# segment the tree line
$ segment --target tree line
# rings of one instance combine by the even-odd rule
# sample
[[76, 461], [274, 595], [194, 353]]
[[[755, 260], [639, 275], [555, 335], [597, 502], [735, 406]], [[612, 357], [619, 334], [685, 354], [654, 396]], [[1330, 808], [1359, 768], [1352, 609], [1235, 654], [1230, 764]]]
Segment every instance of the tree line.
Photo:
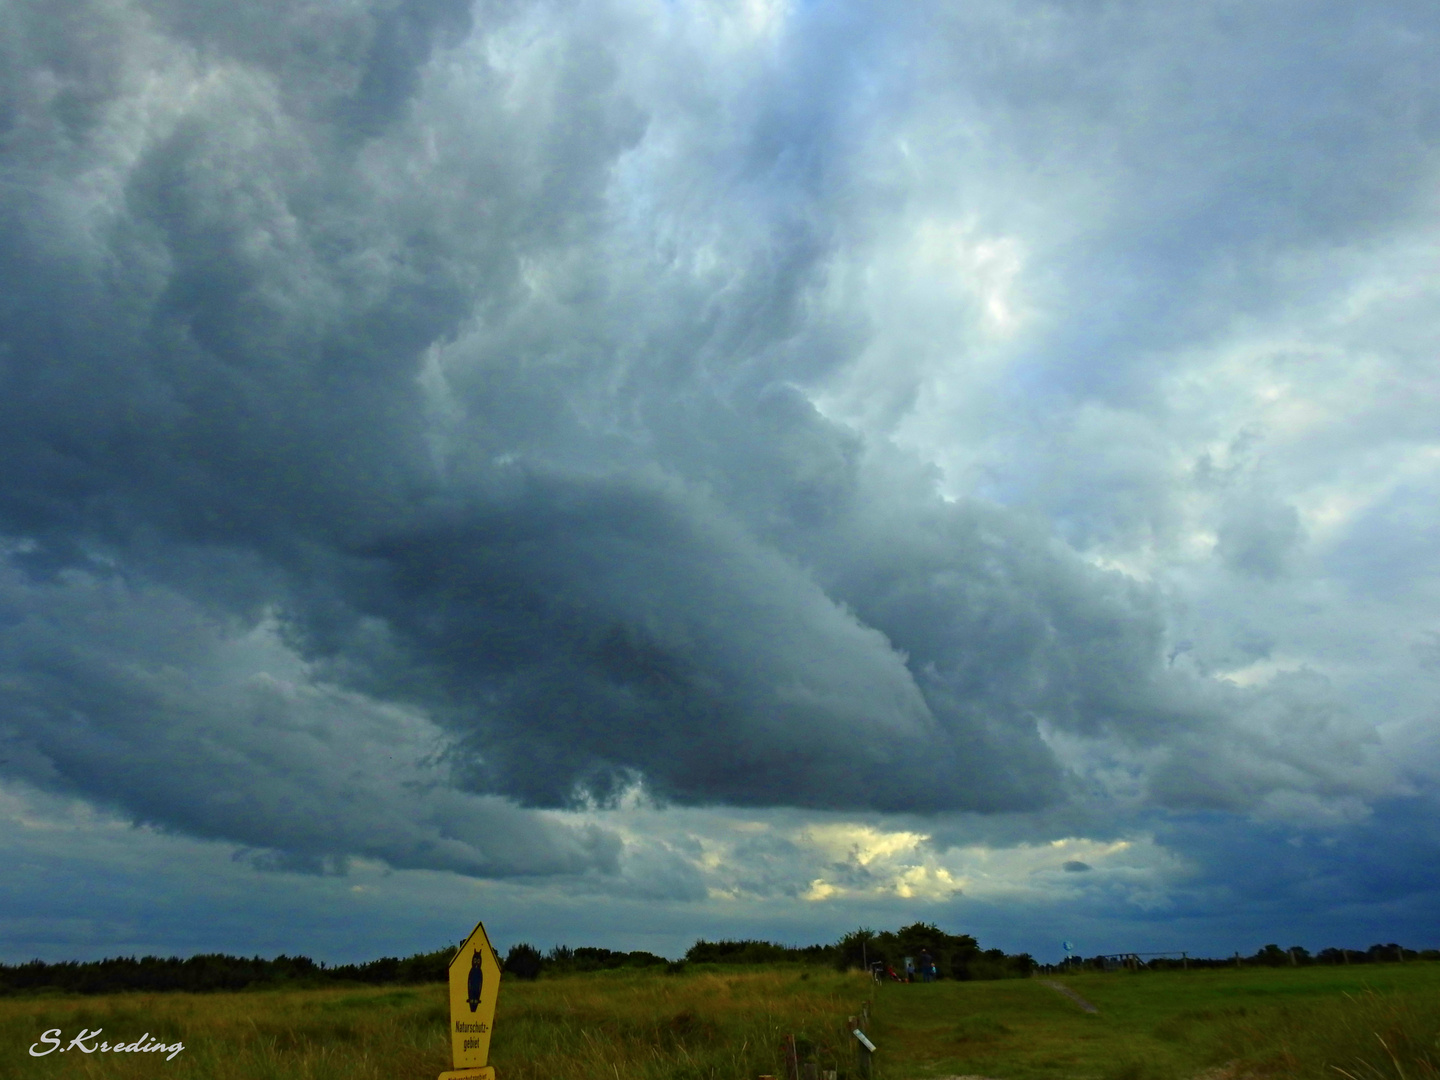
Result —
[[317, 987], [335, 984], [379, 984], [444, 982], [453, 947], [403, 958], [386, 957], [359, 964], [328, 965], [305, 956], [280, 955], [272, 959], [239, 957], [222, 954], [203, 954], [187, 958], [117, 957], [94, 961], [69, 961], [52, 963], [36, 960], [15, 965], [0, 965], [0, 994], [32, 992], [47, 989], [80, 994], [101, 994], [125, 991], [230, 991], [269, 987]]
[[[1440, 960], [1440, 949], [1413, 950], [1392, 942], [1375, 944], [1364, 950], [1330, 947], [1313, 954], [1302, 945], [1283, 949], [1275, 944], [1266, 944], [1253, 954], [1243, 955], [1238, 952], [1229, 957], [1183, 957], [1178, 952], [1161, 956], [1139, 954], [1138, 958], [1144, 967], [1152, 969], [1217, 968], [1240, 966], [1263, 966], [1267, 967], [1388, 963], [1418, 960]], [[1078, 968], [1090, 970], [1108, 970], [1129, 965], [1128, 954], [1121, 953], [1087, 957], [1075, 956], [1065, 964], [1047, 965], [1046, 970], [1055, 971]]]
[[547, 972], [556, 974], [613, 967], [665, 964], [668, 972], [676, 973], [697, 965], [808, 964], [832, 966], [841, 970], [879, 964], [883, 975], [890, 970], [903, 977], [905, 957], [918, 959], [925, 953], [932, 959], [939, 977], [965, 980], [1009, 978], [1029, 975], [1037, 967], [1028, 953], [1010, 955], [999, 949], [981, 950], [974, 936], [950, 934], [929, 923], [917, 922], [893, 931], [874, 931], [865, 927], [848, 933], [834, 943], [795, 946], [754, 939], [697, 940], [679, 961], [669, 961], [648, 953], [611, 953], [607, 950], [573, 950], [560, 946], [545, 953], [525, 942], [512, 947], [504, 962], [503, 969], [522, 978], [535, 978]]
[[[660, 968], [672, 974], [703, 965], [809, 964], [846, 969], [877, 965], [904, 977], [904, 958], [928, 955], [941, 979], [983, 980], [1024, 977], [1037, 970], [1056, 970], [1055, 966], [1037, 964], [1028, 953], [1008, 954], [999, 949], [982, 950], [972, 935], [951, 934], [930, 923], [917, 922], [893, 931], [875, 931], [862, 927], [827, 945], [793, 946], [755, 939], [697, 940], [678, 961], [647, 952], [558, 945], [545, 952], [524, 942], [511, 946], [501, 964], [506, 973], [522, 979], [624, 968]], [[187, 958], [129, 957], [50, 963], [38, 960], [0, 967], [0, 995], [44, 991], [81, 994], [172, 991], [205, 992], [273, 988], [307, 988], [351, 984], [420, 984], [445, 982], [454, 946], [402, 958], [386, 957], [358, 964], [328, 965], [305, 956], [280, 955], [272, 959], [206, 954]], [[1187, 957], [1189, 967], [1218, 967], [1236, 964], [1271, 966], [1440, 960], [1440, 950], [1417, 951], [1392, 943], [1372, 945], [1367, 951], [1329, 948], [1313, 954], [1299, 945], [1286, 950], [1269, 943], [1249, 957], [1210, 958]], [[1115, 957], [1074, 957], [1071, 964], [1100, 969], [1116, 966]], [[1147, 967], [1180, 967], [1178, 956], [1146, 958]]]

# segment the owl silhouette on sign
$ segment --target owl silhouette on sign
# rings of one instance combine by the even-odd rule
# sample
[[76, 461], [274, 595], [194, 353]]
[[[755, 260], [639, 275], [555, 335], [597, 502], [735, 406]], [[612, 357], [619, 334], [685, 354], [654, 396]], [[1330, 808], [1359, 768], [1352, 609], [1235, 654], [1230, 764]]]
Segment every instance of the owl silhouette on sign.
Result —
[[481, 957], [478, 948], [472, 955], [472, 962], [468, 977], [467, 992], [467, 1002], [472, 1013], [476, 1011], [480, 1000], [483, 982], [483, 973], [481, 965]]

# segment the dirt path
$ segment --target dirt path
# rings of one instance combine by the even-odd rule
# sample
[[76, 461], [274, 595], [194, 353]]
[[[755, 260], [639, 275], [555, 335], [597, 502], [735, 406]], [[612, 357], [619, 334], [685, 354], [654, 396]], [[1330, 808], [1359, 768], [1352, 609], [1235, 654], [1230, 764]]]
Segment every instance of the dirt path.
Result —
[[1074, 1001], [1083, 1010], [1088, 1013], [1098, 1013], [1098, 1009], [1071, 989], [1057, 982], [1045, 980], [1043, 984], [1055, 990]]

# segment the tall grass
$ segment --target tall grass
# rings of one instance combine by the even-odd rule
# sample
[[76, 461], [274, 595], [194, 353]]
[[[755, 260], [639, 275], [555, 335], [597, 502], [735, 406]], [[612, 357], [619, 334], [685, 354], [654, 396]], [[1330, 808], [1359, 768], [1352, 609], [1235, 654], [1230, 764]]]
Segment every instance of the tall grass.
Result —
[[[0, 1001], [0, 1078], [80, 1077], [86, 1078], [207, 1080], [431, 1080], [448, 1065], [447, 1008], [441, 987], [272, 991], [213, 994], [122, 994], [84, 998], [41, 996]], [[30, 1057], [28, 1049], [45, 1031], [60, 1028], [66, 1043], [83, 1029], [103, 1029], [101, 1040], [137, 1040], [147, 1033], [154, 1039], [183, 1042], [185, 1049], [169, 1061], [161, 1054], [54, 1051], [43, 1057]]]
[[1234, 1061], [1244, 1071], [1329, 1080], [1440, 1080], [1440, 998], [1367, 989], [1333, 999], [1230, 1018], [1216, 1026], [1214, 1056]]
[[[871, 996], [878, 1080], [932, 1080], [970, 1073], [1013, 1080], [1227, 1080], [1292, 1077], [1302, 1080], [1440, 1080], [1440, 966], [1417, 962], [1364, 971], [1341, 967], [1255, 971], [1082, 975], [1064, 980], [1100, 1010], [1092, 1015], [1036, 979], [876, 986], [860, 975], [802, 966], [727, 968], [690, 965], [680, 974], [635, 969], [504, 981], [490, 1058], [502, 1080], [750, 1080], [762, 1075], [786, 1076], [783, 1036], [795, 1034], [803, 1060], [852, 1080], [854, 1043], [843, 1021]], [[169, 1078], [189, 1080], [431, 1080], [450, 1065], [444, 987], [414, 986], [92, 996], [0, 997], [0, 1078]], [[105, 1038], [182, 1040], [187, 1048], [171, 1062], [157, 1055], [57, 1053], [33, 1059], [25, 1051], [45, 1031], [59, 1027], [67, 1040], [83, 1028], [104, 1028]]]
[[[447, 1006], [443, 986], [203, 994], [122, 994], [81, 998], [52, 996], [0, 999], [0, 1076], [202, 1080], [429, 1080], [450, 1067]], [[543, 979], [532, 984], [509, 979], [503, 987], [490, 1059], [505, 1080], [648, 1080], [753, 1080], [760, 1074], [783, 1075], [782, 1037], [797, 1034], [803, 1056], [844, 1075], [849, 1060], [845, 1016], [856, 1011], [868, 982], [861, 976], [790, 966], [773, 970], [691, 971], [672, 977], [652, 971], [619, 971]], [[150, 1038], [184, 1042], [185, 1050], [168, 1062], [162, 1055], [56, 1052], [34, 1059], [26, 1051], [44, 1032], [57, 1027], [67, 1042], [83, 1028], [104, 1028], [103, 1040]]]
[[783, 1037], [795, 1034], [801, 1057], [844, 1076], [853, 1057], [845, 1018], [856, 1011], [870, 983], [862, 976], [791, 967], [771, 970], [734, 970], [692, 971], [678, 977], [613, 973], [510, 987], [504, 1025], [498, 1023], [491, 1056], [508, 1080], [589, 1080], [608, 1076], [624, 1080], [751, 1080], [761, 1074], [784, 1075]]

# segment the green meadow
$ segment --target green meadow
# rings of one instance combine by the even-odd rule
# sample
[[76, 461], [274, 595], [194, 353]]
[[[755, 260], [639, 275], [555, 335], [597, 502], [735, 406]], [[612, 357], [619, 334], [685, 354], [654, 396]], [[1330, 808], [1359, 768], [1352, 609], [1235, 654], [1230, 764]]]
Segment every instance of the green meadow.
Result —
[[[1095, 973], [983, 982], [875, 985], [861, 975], [796, 964], [757, 969], [693, 965], [677, 975], [653, 968], [504, 981], [490, 1058], [501, 1080], [743, 1080], [784, 1075], [783, 1038], [793, 1033], [805, 1061], [855, 1080], [854, 1045], [844, 1021], [868, 1000], [877, 1080], [923, 1080], [953, 1076], [1095, 1080], [1239, 1080], [1246, 1077], [1323, 1077], [1329, 1080], [1440, 1080], [1440, 963], [1173, 972]], [[443, 986], [122, 995], [85, 997], [42, 995], [0, 998], [0, 1077], [160, 1077], [236, 1080], [430, 1080], [448, 1066]], [[101, 1039], [157, 1039], [186, 1045], [178, 1055], [57, 1052], [35, 1059], [26, 1050], [47, 1030], [60, 1028], [67, 1042], [83, 1027], [105, 1029]], [[1061, 982], [1099, 1010], [1090, 1014], [1046, 983]]]

